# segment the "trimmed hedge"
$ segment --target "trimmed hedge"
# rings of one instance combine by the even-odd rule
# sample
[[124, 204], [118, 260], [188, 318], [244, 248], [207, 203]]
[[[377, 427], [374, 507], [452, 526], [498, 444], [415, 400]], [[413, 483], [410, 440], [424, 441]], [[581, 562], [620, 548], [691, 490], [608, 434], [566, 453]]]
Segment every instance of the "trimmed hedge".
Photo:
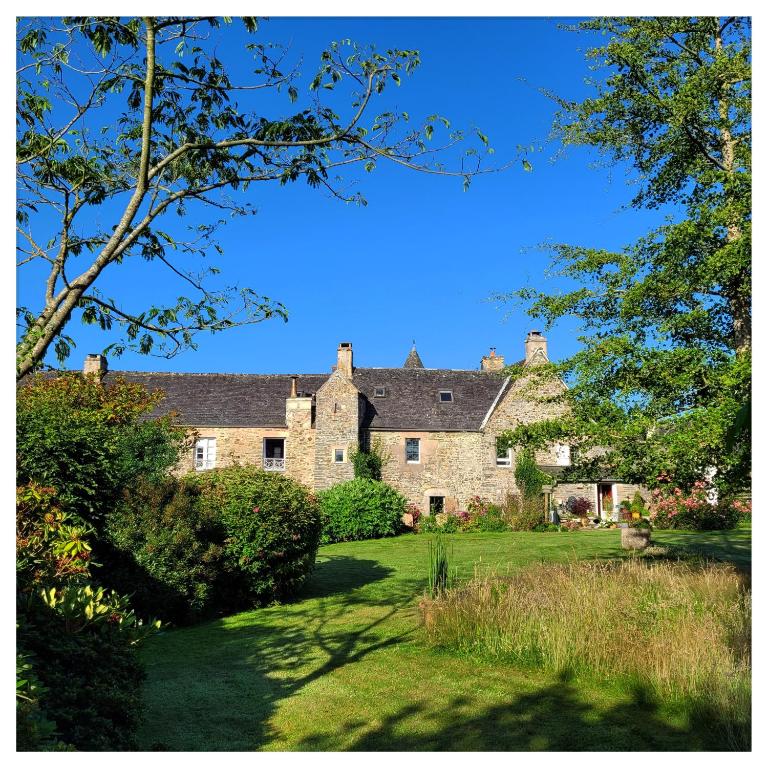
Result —
[[383, 482], [371, 479], [357, 478], [322, 491], [319, 495], [323, 519], [322, 543], [371, 539], [397, 535], [405, 529], [401, 519], [406, 512], [407, 500], [392, 487]]

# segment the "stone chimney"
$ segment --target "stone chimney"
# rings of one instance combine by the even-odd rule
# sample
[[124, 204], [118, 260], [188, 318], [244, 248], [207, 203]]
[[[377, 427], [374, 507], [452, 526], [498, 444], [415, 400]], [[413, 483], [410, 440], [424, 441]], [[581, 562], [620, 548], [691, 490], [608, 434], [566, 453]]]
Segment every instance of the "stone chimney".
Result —
[[536, 358], [535, 362], [548, 362], [547, 347], [547, 340], [540, 331], [533, 330], [528, 333], [525, 342], [525, 360], [526, 364], [530, 364]]
[[505, 366], [505, 360], [504, 356], [496, 354], [496, 348], [491, 346], [489, 355], [482, 357], [480, 367], [482, 371], [501, 371]]
[[353, 355], [351, 342], [341, 342], [339, 345], [337, 355], [337, 365], [336, 369], [345, 377], [351, 379], [353, 370]]
[[100, 378], [107, 372], [107, 362], [105, 356], [98, 354], [88, 354], [84, 360], [83, 369], [83, 374], [86, 375], [96, 373]]
[[299, 375], [292, 375], [290, 394], [286, 401], [286, 414], [287, 438], [285, 442], [285, 452], [286, 468], [292, 478], [310, 487], [314, 486], [314, 465], [315, 457], [314, 453], [313, 404], [313, 397], [298, 389]]

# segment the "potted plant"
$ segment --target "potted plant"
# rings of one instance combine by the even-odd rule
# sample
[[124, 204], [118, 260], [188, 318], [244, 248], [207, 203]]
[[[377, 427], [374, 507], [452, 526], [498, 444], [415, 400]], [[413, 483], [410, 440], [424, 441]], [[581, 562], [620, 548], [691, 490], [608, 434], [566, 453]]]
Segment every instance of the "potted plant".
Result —
[[644, 518], [640, 518], [631, 521], [627, 527], [621, 529], [621, 544], [623, 549], [643, 550], [649, 545], [651, 536], [651, 525], [649, 521]]

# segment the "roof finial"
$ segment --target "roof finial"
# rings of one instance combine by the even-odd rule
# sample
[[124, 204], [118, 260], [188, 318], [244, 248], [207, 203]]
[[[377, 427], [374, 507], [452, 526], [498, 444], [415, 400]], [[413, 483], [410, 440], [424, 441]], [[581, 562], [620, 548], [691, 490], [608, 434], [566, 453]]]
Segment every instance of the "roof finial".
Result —
[[415, 339], [414, 338], [412, 349], [407, 357], [403, 367], [406, 368], [422, 368], [424, 367], [416, 349]]

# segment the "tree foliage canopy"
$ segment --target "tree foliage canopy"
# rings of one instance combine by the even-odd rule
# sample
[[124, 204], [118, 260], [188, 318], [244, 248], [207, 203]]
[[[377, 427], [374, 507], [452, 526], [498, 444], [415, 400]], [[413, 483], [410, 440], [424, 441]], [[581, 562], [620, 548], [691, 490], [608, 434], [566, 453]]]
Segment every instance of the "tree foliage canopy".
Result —
[[[244, 193], [256, 182], [286, 183], [301, 180], [342, 200], [365, 203], [361, 195], [346, 192], [340, 173], [360, 168], [371, 173], [379, 162], [391, 162], [412, 170], [462, 178], [466, 186], [481, 169], [480, 157], [492, 151], [484, 134], [474, 129], [475, 146], [459, 150], [464, 135], [438, 114], [417, 122], [405, 112], [375, 112], [372, 105], [387, 85], [398, 85], [420, 65], [418, 51], [390, 49], [383, 52], [344, 39], [321, 53], [319, 67], [304, 91], [298, 68], [287, 62], [287, 50], [268, 42], [248, 42], [242, 55], [252, 60], [247, 82], [234, 82], [210, 37], [231, 19], [211, 17], [71, 17], [23, 19], [17, 28], [17, 168], [19, 265], [44, 265], [40, 303], [17, 308], [22, 329], [17, 351], [18, 377], [38, 366], [52, 343], [60, 361], [67, 357], [73, 342], [63, 331], [74, 313], [105, 330], [122, 325], [124, 338], [106, 348], [116, 355], [127, 349], [171, 355], [194, 344], [195, 334], [287, 315], [284, 306], [247, 288], [220, 288], [210, 281], [219, 268], [195, 269], [195, 257], [220, 250], [214, 235], [228, 216], [252, 212]], [[140, 258], [160, 265], [189, 293], [163, 306], [129, 307], [99, 291], [99, 277], [127, 260]], [[267, 92], [285, 95], [287, 104], [306, 103], [269, 116]], [[168, 213], [189, 217], [188, 235], [178, 235]], [[259, 29], [255, 17], [239, 19], [251, 35]], [[456, 166], [449, 170], [439, 158], [452, 151]]]
[[[627, 479], [655, 485], [660, 475], [689, 486], [715, 468], [715, 482], [728, 489], [748, 485], [750, 461], [748, 417], [751, 369], [751, 45], [748, 19], [730, 18], [599, 18], [579, 23], [573, 30], [603, 34], [608, 40], [587, 53], [597, 74], [592, 83], [596, 95], [577, 103], [559, 98], [555, 129], [564, 144], [595, 146], [609, 161], [628, 161], [637, 190], [630, 204], [636, 208], [664, 208], [665, 222], [618, 253], [594, 246], [553, 245], [553, 274], [571, 283], [573, 289], [556, 292], [527, 287], [504, 297], [523, 301], [532, 316], [543, 319], [548, 327], [566, 316], [578, 319], [583, 349], [562, 364], [538, 367], [531, 375], [564, 377], [571, 386], [561, 397], [570, 405], [570, 416], [521, 429], [508, 436], [512, 442], [534, 444], [567, 439], [583, 449], [574, 468], [578, 473], [614, 471]], [[609, 451], [587, 450], [610, 445]]]
[[122, 490], [143, 477], [157, 480], [178, 461], [179, 451], [188, 444], [184, 429], [176, 425], [172, 417], [146, 418], [164, 396], [159, 390], [150, 393], [141, 385], [117, 380], [104, 387], [95, 375], [67, 374], [54, 378], [39, 373], [26, 381], [17, 392], [17, 481], [19, 485], [33, 482], [56, 489], [60, 502], [67, 511], [99, 528], [106, 513], [114, 507]]

